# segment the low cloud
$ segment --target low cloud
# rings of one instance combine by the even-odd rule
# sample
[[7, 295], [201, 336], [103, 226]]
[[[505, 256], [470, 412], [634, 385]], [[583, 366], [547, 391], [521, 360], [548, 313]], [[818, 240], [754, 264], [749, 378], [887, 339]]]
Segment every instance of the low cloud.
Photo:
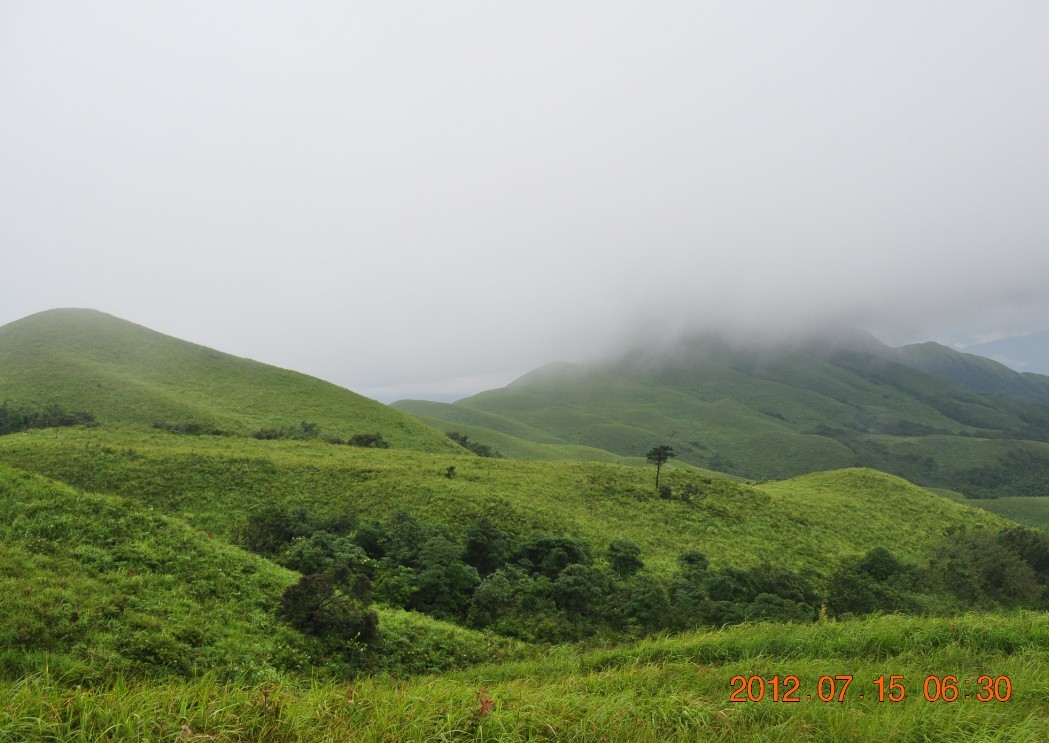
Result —
[[1049, 179], [1049, 46], [1049, 7], [1038, 4], [843, 3], [606, 4], [538, 3], [517, 7], [473, 1], [417, 6], [326, 3], [237, 5], [189, 2], [171, 6], [125, 2], [106, 15], [79, 5], [25, 4], [0, 11], [0, 96], [11, 109], [0, 150], [0, 244], [5, 245], [0, 323], [55, 306], [91, 306], [186, 339], [313, 374], [387, 398], [397, 388], [419, 396], [447, 396], [553, 360], [591, 358], [632, 339], [707, 328], [780, 332], [829, 322], [863, 326], [891, 343], [932, 338], [966, 344], [987, 333], [1042, 329], [1049, 307]]

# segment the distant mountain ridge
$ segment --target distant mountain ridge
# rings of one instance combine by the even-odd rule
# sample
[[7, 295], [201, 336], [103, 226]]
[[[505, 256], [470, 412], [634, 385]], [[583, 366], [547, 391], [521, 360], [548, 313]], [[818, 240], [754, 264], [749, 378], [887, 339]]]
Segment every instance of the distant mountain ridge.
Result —
[[973, 392], [1033, 402], [1049, 404], [1049, 376], [1025, 372], [1018, 372], [1003, 364], [980, 355], [960, 352], [934, 342], [927, 342], [899, 347], [895, 352], [896, 359], [906, 365], [952, 381]]
[[321, 434], [342, 437], [366, 433], [380, 433], [391, 446], [439, 451], [460, 450], [442, 434], [404, 414], [323, 380], [236, 356], [171, 337], [102, 312], [84, 309], [58, 309], [38, 313], [0, 327], [0, 403], [50, 405], [92, 413], [104, 424], [204, 424], [244, 435], [264, 427], [296, 426], [304, 421], [318, 424]]
[[1049, 375], [1049, 329], [1024, 335], [1009, 337], [968, 346], [965, 352], [986, 357], [1004, 364], [1021, 372]]
[[489, 390], [449, 405], [402, 400], [393, 406], [408, 412], [421, 412], [433, 426], [472, 414], [472, 437], [483, 442], [485, 424], [498, 433], [547, 443], [582, 445], [624, 456], [641, 456], [654, 444], [672, 444], [683, 462], [750, 478], [779, 478], [841, 467], [868, 466], [902, 476], [916, 482], [984, 497], [1049, 493], [1049, 378], [1017, 373], [998, 363], [929, 343], [894, 349], [862, 331], [843, 331], [791, 340], [734, 340], [713, 334], [693, 336], [661, 349], [639, 346], [605, 362], [541, 367], [499, 390]]

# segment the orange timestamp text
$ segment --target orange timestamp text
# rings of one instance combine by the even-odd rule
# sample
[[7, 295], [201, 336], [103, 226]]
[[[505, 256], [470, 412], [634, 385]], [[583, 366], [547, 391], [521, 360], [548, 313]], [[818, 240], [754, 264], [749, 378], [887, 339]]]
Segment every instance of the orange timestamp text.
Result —
[[[729, 682], [730, 691], [729, 702], [752, 703], [765, 701], [795, 703], [810, 700], [841, 703], [850, 700], [872, 699], [878, 702], [902, 702], [908, 695], [908, 679], [903, 675], [886, 675], [882, 674], [868, 682], [854, 683], [854, 675], [825, 675], [820, 677], [813, 686], [806, 687], [797, 675], [751, 676], [735, 675]], [[927, 675], [920, 685], [921, 697], [930, 702], [954, 702], [964, 700], [974, 700], [978, 702], [1009, 702], [1013, 689], [1010, 677], [985, 675], [959, 678], [953, 675]], [[912, 693], [917, 694], [918, 688], [913, 686]]]

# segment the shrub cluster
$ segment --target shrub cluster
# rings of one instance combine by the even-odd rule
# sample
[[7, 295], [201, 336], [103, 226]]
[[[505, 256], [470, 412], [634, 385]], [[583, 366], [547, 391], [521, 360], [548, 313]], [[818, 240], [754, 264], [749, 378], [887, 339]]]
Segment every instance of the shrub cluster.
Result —
[[[483, 514], [473, 520], [460, 538], [445, 526], [424, 523], [402, 510], [385, 523], [359, 523], [348, 514], [322, 519], [305, 512], [272, 507], [256, 512], [241, 531], [240, 543], [308, 576], [342, 574], [341, 580], [311, 579], [339, 607], [336, 617], [312, 614], [297, 623], [305, 632], [346, 622], [364, 638], [372, 629], [363, 618], [365, 596], [442, 619], [531, 641], [559, 642], [598, 637], [608, 638], [753, 621], [813, 622], [822, 612], [841, 617], [882, 612], [924, 613], [950, 605], [1049, 608], [1049, 536], [1019, 527], [998, 532], [956, 531], [947, 534], [932, 564], [923, 568], [903, 562], [883, 546], [840, 562], [824, 582], [767, 562], [747, 567], [727, 565], [713, 569], [706, 555], [695, 550], [682, 553], [670, 577], [658, 576], [647, 569], [639, 546], [618, 538], [597, 556], [585, 540], [539, 533], [514, 537]], [[350, 606], [337, 597], [355, 595], [345, 586], [360, 586], [366, 578], [369, 591]]]
[[302, 421], [297, 425], [289, 425], [278, 427], [264, 427], [257, 430], [252, 434], [253, 438], [261, 440], [294, 439], [303, 440], [316, 439], [319, 434], [319, 427], [317, 423], [313, 422]]
[[162, 430], [171, 433], [185, 435], [195, 435], [230, 436], [234, 435], [232, 432], [218, 427], [211, 423], [205, 423], [192, 421], [182, 422], [155, 421], [151, 426], [155, 429]]
[[16, 406], [6, 400], [0, 406], [0, 435], [26, 431], [30, 429], [60, 427], [69, 427], [79, 425], [94, 426], [98, 425], [94, 415], [84, 411], [67, 411], [57, 405], [51, 405], [44, 408], [38, 408], [26, 405]]
[[[303, 440], [312, 440], [320, 436], [320, 429], [318, 423], [303, 421], [296, 426], [266, 427], [256, 430], [252, 435], [255, 439], [266, 440], [290, 439]], [[340, 445], [348, 445], [366, 448], [389, 448], [389, 444], [379, 432], [355, 434], [346, 439], [336, 436], [325, 436], [324, 440], [330, 443]]]
[[468, 436], [457, 431], [447, 431], [446, 436], [478, 456], [490, 458], [503, 458], [502, 454], [488, 445], [470, 441]]

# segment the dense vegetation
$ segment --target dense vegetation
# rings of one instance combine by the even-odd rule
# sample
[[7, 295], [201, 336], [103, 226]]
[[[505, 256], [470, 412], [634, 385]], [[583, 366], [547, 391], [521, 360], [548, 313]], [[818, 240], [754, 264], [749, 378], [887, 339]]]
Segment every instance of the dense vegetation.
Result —
[[96, 420], [93, 414], [83, 411], [66, 411], [56, 404], [44, 408], [28, 405], [15, 405], [8, 401], [4, 401], [0, 406], [0, 435], [26, 431], [31, 429], [65, 427], [80, 425], [92, 426], [96, 424]]
[[[823, 612], [838, 617], [884, 612], [924, 614], [964, 607], [1049, 609], [1049, 535], [1015, 526], [999, 530], [951, 528], [934, 547], [933, 558], [927, 566], [905, 563], [882, 546], [840, 561], [825, 580], [811, 580], [789, 569], [766, 562], [748, 567], [728, 565], [712, 570], [708, 556], [695, 550], [679, 554], [675, 571], [663, 577], [646, 569], [640, 547], [631, 541], [613, 538], [603, 555], [596, 556], [587, 541], [538, 533], [517, 540], [483, 515], [474, 518], [461, 540], [445, 526], [423, 523], [401, 510], [387, 523], [358, 524], [348, 518], [323, 520], [271, 505], [252, 513], [238, 536], [246, 546], [270, 557], [332, 591], [332, 575], [342, 572], [338, 583], [358, 586], [356, 596], [375, 593], [383, 602], [465, 625], [531, 641], [559, 642], [601, 636], [608, 640], [653, 632], [758, 621], [812, 622]], [[359, 602], [344, 609], [343, 623], [365, 633], [366, 621]]]
[[296, 672], [323, 672], [344, 677], [364, 670], [429, 671], [481, 661], [509, 644], [399, 610], [380, 610], [381, 633], [367, 649], [356, 638], [302, 633], [280, 615], [281, 596], [299, 577], [294, 573], [127, 499], [86, 493], [0, 464], [0, 676], [12, 679], [47, 667], [70, 682], [98, 684], [119, 674], [138, 676], [177, 675], [185, 678], [210, 671], [214, 677], [261, 681]]

